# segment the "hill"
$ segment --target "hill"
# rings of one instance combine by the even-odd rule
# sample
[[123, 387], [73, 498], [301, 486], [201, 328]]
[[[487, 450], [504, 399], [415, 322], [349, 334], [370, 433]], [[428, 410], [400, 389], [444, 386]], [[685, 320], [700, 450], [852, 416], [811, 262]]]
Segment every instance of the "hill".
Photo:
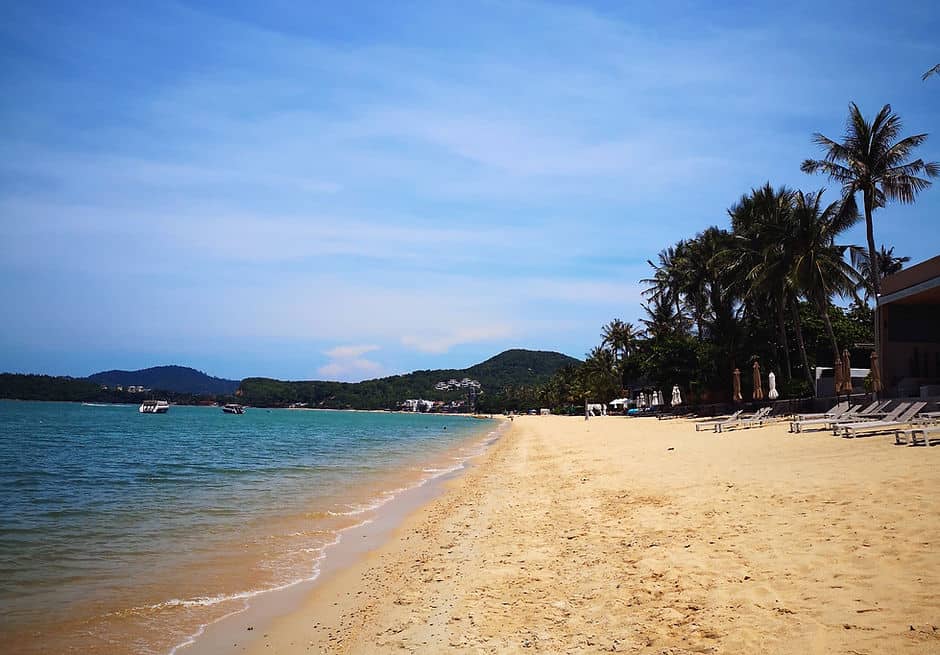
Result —
[[91, 375], [86, 378], [100, 385], [115, 386], [141, 386], [152, 389], [177, 393], [207, 395], [229, 395], [234, 393], [239, 386], [239, 382], [210, 376], [193, 368], [178, 366], [159, 366], [133, 371], [115, 370], [100, 372]]
[[467, 378], [479, 381], [483, 392], [481, 399], [494, 397], [505, 387], [532, 386], [543, 384], [557, 371], [565, 366], [580, 364], [579, 360], [557, 352], [537, 351], [514, 349], [508, 350], [485, 361], [465, 369], [425, 370], [355, 383], [315, 381], [289, 382], [263, 378], [248, 378], [242, 381], [239, 392], [245, 401], [255, 406], [284, 406], [294, 403], [306, 403], [312, 407], [329, 408], [380, 409], [397, 408], [404, 399], [415, 398], [450, 401], [466, 398], [466, 390], [436, 390], [437, 382]]

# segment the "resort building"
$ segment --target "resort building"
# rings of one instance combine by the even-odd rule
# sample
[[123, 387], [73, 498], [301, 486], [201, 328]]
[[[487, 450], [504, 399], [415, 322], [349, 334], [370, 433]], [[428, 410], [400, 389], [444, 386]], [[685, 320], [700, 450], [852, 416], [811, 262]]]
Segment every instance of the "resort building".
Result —
[[882, 281], [877, 310], [881, 328], [879, 354], [885, 390], [889, 396], [930, 398], [940, 396], [940, 256], [937, 256], [887, 277]]

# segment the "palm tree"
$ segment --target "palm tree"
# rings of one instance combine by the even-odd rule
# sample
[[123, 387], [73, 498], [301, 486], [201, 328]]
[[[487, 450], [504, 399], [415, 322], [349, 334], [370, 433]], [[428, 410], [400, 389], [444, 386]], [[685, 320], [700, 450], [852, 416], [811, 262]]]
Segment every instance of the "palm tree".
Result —
[[675, 312], [671, 303], [667, 302], [662, 297], [654, 296], [649, 302], [641, 305], [648, 317], [639, 319], [644, 326], [647, 338], [655, 340], [664, 338], [676, 332], [681, 321]]
[[634, 349], [637, 337], [637, 333], [632, 323], [625, 322], [616, 317], [602, 328], [602, 346], [610, 349], [614, 353], [616, 360], [621, 361], [630, 355]]
[[[806, 173], [822, 173], [842, 185], [844, 198], [852, 197], [859, 192], [863, 195], [869, 257], [872, 264], [869, 278], [876, 301], [880, 291], [880, 281], [873, 229], [872, 214], [875, 209], [884, 207], [887, 201], [894, 200], [909, 204], [914, 202], [917, 194], [932, 185], [929, 179], [940, 175], [940, 164], [921, 160], [907, 161], [914, 149], [926, 142], [927, 134], [914, 135], [898, 140], [902, 127], [900, 116], [892, 112], [890, 105], [885, 105], [869, 124], [855, 103], [851, 103], [843, 142], [839, 143], [819, 133], [814, 134], [814, 142], [825, 150], [825, 158], [821, 160], [806, 159], [800, 169]], [[874, 335], [876, 344], [880, 342], [879, 322], [876, 314], [874, 321]]]
[[932, 75], [940, 75], [940, 64], [938, 64], [926, 72], [924, 74], [922, 77], [922, 80], [925, 81]]
[[791, 294], [789, 282], [794, 260], [791, 241], [787, 238], [790, 228], [794, 192], [784, 186], [776, 190], [768, 182], [762, 188], [754, 189], [728, 210], [731, 220], [735, 243], [724, 259], [726, 264], [731, 269], [740, 286], [740, 294], [751, 314], [760, 314], [759, 310], [768, 306], [773, 307], [780, 348], [783, 352], [785, 380], [789, 381], [793, 377], [786, 328], [786, 307]]
[[[861, 248], [853, 246], [850, 250], [852, 264], [858, 272], [861, 278], [858, 290], [863, 290], [863, 296], [865, 301], [872, 297], [874, 293], [869, 282], [871, 275], [871, 266], [868, 252]], [[894, 246], [888, 249], [882, 244], [877, 254], [877, 266], [881, 280], [901, 270], [904, 264], [910, 261], [910, 257], [904, 256], [894, 257]]]
[[845, 253], [848, 247], [834, 243], [837, 236], [858, 222], [860, 218], [853, 195], [822, 208], [823, 190], [813, 193], [796, 192], [794, 199], [793, 222], [791, 235], [797, 255], [793, 272], [794, 281], [802, 293], [812, 302], [816, 304], [826, 329], [836, 360], [841, 354], [829, 316], [830, 299], [834, 295], [844, 296], [853, 292], [857, 284], [858, 274], [845, 259]]
[[685, 284], [684, 257], [687, 247], [686, 241], [679, 241], [675, 246], [671, 246], [661, 251], [658, 255], [659, 264], [654, 264], [650, 259], [646, 261], [654, 270], [653, 277], [640, 280], [649, 286], [642, 294], [675, 306], [676, 314], [681, 315], [682, 311], [681, 304], [683, 291]]

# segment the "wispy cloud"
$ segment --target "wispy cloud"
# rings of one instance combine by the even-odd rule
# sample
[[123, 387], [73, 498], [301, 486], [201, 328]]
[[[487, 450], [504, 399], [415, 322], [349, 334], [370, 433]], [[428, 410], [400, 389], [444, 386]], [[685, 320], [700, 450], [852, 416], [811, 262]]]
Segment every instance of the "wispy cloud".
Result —
[[[822, 184], [799, 173], [799, 161], [812, 153], [811, 132], [838, 133], [850, 98], [872, 109], [891, 99], [914, 131], [931, 131], [939, 85], [922, 85], [911, 60], [940, 61], [932, 3], [903, 3], [848, 22], [839, 11], [811, 6], [813, 19], [791, 28], [806, 7], [702, 8], [667, 0], [651, 7], [590, 7], [544, 2], [354, 6], [343, 20], [314, 3], [273, 6], [259, 13], [230, 4], [96, 5], [64, 14], [21, 2], [0, 26], [1, 80], [9, 98], [0, 113], [0, 303], [17, 309], [5, 324], [0, 357], [41, 345], [67, 355], [73, 341], [132, 351], [143, 337], [168, 352], [184, 343], [206, 351], [219, 338], [246, 344], [301, 343], [318, 358], [319, 375], [347, 379], [448, 361], [458, 353], [483, 353], [519, 343], [584, 352], [595, 342], [600, 323], [616, 315], [632, 321], [641, 313], [638, 280], [646, 274], [645, 260], [670, 243], [726, 219], [724, 211], [743, 191], [766, 180], [810, 188]], [[929, 241], [911, 238], [940, 211], [940, 194], [932, 192], [913, 208], [893, 208], [878, 237], [917, 259], [933, 253]]]
[[318, 368], [317, 373], [323, 378], [330, 380], [360, 380], [367, 377], [375, 377], [383, 371], [382, 365], [376, 361], [362, 357], [367, 353], [379, 350], [379, 346], [373, 345], [347, 345], [333, 347], [323, 353], [331, 360]]

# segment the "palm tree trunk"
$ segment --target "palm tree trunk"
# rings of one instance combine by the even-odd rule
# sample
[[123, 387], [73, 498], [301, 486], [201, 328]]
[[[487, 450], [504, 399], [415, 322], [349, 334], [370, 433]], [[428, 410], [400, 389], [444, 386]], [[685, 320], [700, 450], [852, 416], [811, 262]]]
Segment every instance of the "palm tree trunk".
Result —
[[786, 332], [785, 318], [786, 302], [785, 294], [782, 290], [777, 298], [778, 302], [777, 312], [778, 322], [778, 327], [780, 335], [780, 344], [783, 350], [785, 367], [785, 379], [788, 383], [792, 378], [792, 368], [788, 343]]
[[[866, 225], [866, 232], [869, 255], [869, 263], [870, 283], [875, 304], [873, 314], [873, 329], [874, 345], [877, 353], [880, 349], [880, 318], [878, 308], [878, 300], [880, 293], [880, 277], [878, 253], [876, 251], [873, 229], [872, 213], [874, 200], [873, 189], [866, 189], [863, 194]], [[882, 366], [886, 365], [883, 360]]]
[[791, 297], [790, 303], [793, 315], [795, 332], [807, 381], [811, 389], [815, 390], [815, 380], [810, 368], [801, 326], [798, 303], [795, 297]]
[[817, 304], [822, 315], [824, 324], [828, 335], [830, 339], [834, 357], [834, 366], [840, 363], [841, 353], [840, 354], [838, 343], [828, 313], [828, 301], [823, 298], [817, 299]]

